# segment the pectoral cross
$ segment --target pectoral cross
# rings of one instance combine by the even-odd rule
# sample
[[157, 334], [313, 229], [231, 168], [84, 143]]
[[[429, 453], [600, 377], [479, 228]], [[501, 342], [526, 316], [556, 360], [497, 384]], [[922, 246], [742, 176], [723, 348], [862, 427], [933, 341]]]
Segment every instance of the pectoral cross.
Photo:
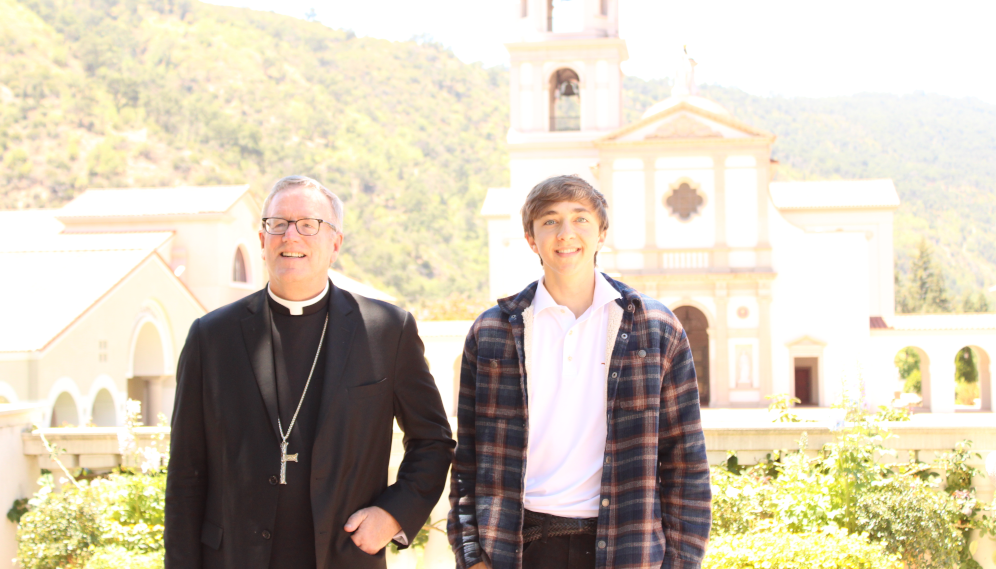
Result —
[[288, 455], [287, 452], [288, 442], [284, 441], [280, 444], [281, 450], [280, 480], [280, 484], [285, 485], [287, 484], [286, 479], [286, 468], [287, 462], [298, 462], [298, 453]]

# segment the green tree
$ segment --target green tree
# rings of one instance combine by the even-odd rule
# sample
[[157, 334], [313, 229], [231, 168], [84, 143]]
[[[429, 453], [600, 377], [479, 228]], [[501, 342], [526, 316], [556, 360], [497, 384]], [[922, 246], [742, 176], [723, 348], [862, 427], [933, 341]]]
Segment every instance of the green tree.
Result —
[[916, 254], [910, 263], [910, 278], [897, 297], [897, 307], [901, 313], [942, 313], [951, 311], [951, 302], [948, 294], [943, 271], [933, 260], [933, 249], [926, 239], [922, 238], [918, 246]]
[[965, 296], [962, 307], [962, 312], [967, 313], [985, 313], [990, 311], [990, 307], [988, 299], [984, 293], [980, 292], [972, 292]]
[[956, 402], [963, 405], [973, 405], [980, 394], [980, 387], [978, 383], [978, 362], [975, 352], [969, 347], [964, 347], [957, 353], [955, 361], [955, 394]]
[[912, 347], [906, 347], [899, 351], [895, 357], [894, 363], [898, 370], [900, 377], [904, 382], [903, 392], [921, 394], [922, 387], [921, 372], [920, 368], [921, 364], [921, 359], [916, 349]]

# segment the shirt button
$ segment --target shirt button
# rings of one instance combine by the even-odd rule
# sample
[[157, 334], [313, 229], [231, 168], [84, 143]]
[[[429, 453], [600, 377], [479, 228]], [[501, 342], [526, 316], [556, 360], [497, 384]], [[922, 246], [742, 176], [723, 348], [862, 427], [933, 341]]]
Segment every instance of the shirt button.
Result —
[[634, 311], [635, 308], [633, 304], [629, 304], [627, 307], [627, 311], [631, 311], [630, 312]]
[[560, 313], [563, 313], [561, 314], [565, 313], [565, 310], [564, 309], [560, 309]]
[[604, 507], [608, 507], [610, 503], [611, 502], [607, 499], [603, 499], [600, 504]]
[[611, 375], [612, 378], [616, 378], [618, 377], [618, 373], [617, 372], [613, 372]]
[[647, 354], [647, 352], [646, 351], [641, 349], [638, 353], [638, 356], [642, 358], [646, 356]]
[[606, 464], [610, 464], [611, 462], [611, 458], [608, 456], [605, 457], [605, 462]]
[[497, 360], [491, 360], [490, 365], [491, 368], [496, 368], [498, 367], [498, 363]]
[[274, 476], [269, 477], [269, 484], [273, 485], [277, 485], [279, 481], [278, 477], [274, 475]]
[[621, 336], [622, 339], [624, 340], [628, 339], [628, 334], [624, 333]]
[[271, 538], [271, 533], [267, 530], [263, 530], [261, 534], [261, 538], [268, 540]]
[[568, 356], [568, 361], [572, 361], [572, 356]]
[[606, 545], [606, 541], [602, 540], [598, 542], [598, 548], [601, 549], [605, 549]]
[[569, 335], [572, 335], [573, 334], [573, 330], [571, 330], [570, 332], [569, 330]]

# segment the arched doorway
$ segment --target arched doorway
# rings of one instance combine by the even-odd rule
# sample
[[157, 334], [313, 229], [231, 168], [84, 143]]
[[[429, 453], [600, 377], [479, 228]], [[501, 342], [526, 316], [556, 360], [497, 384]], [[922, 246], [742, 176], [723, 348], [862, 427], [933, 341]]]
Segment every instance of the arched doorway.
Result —
[[894, 359], [899, 382], [897, 386], [900, 393], [900, 399], [916, 408], [926, 411], [930, 411], [930, 363], [927, 354], [920, 348], [909, 346], [899, 350]]
[[550, 122], [550, 131], [580, 131], [581, 112], [579, 78], [576, 72], [568, 68], [562, 68], [554, 72], [550, 78], [549, 112]]
[[678, 318], [685, 330], [691, 349], [696, 372], [701, 406], [708, 406], [710, 401], [708, 320], [700, 310], [691, 306], [677, 307], [673, 312]]
[[50, 427], [60, 427], [64, 425], [71, 426], [79, 426], [79, 414], [75, 399], [69, 392], [62, 392], [56, 399], [53, 406], [50, 423]]
[[158, 423], [158, 414], [163, 411], [162, 390], [162, 381], [165, 374], [165, 362], [162, 338], [157, 327], [150, 321], [145, 321], [140, 327], [133, 345], [132, 364], [132, 377], [128, 379], [128, 398], [141, 402], [143, 424], [151, 426]]
[[988, 354], [978, 346], [965, 346], [957, 352], [955, 359], [955, 411], [989, 411], [991, 407], [991, 395], [990, 360]]
[[112, 427], [117, 425], [117, 417], [114, 400], [110, 392], [106, 389], [100, 389], [94, 399], [91, 414], [91, 419], [94, 425], [101, 427]]

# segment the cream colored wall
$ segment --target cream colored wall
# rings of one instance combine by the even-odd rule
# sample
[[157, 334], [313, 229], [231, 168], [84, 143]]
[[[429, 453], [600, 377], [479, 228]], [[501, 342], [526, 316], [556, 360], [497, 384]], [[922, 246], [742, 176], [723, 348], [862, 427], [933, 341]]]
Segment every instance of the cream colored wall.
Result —
[[[245, 196], [225, 214], [216, 219], [180, 221], [171, 226], [177, 232], [173, 242], [173, 251], [182, 251], [182, 255], [174, 254], [172, 266], [183, 263], [186, 267], [180, 278], [194, 293], [209, 311], [228, 304], [262, 288], [265, 281], [258, 236], [260, 213], [251, 198]], [[232, 282], [232, 270], [235, 250], [240, 244], [245, 248], [248, 273], [251, 282], [246, 284]]]
[[0, 354], [0, 396], [4, 396], [12, 403], [25, 399], [29, 399], [29, 377], [31, 365], [28, 360], [29, 355], [22, 353]]
[[839, 230], [864, 233], [869, 242], [868, 252], [866, 260], [868, 268], [868, 289], [870, 316], [881, 316], [888, 321], [895, 313], [893, 231], [893, 209], [843, 210], [823, 210], [789, 211], [781, 212], [781, 216], [791, 223], [812, 232], [835, 232]]
[[814, 233], [803, 231], [772, 212], [771, 234], [773, 262], [777, 276], [772, 284], [771, 318], [772, 336], [772, 393], [790, 393], [793, 388], [793, 373], [788, 345], [806, 335], [826, 344], [820, 368], [819, 403], [825, 407], [840, 398], [842, 380], [856, 380], [860, 375], [868, 386], [880, 379], [870, 376], [868, 366], [869, 327], [868, 270], [868, 242], [863, 232]]
[[[204, 313], [191, 296], [173, 278], [164, 262], [154, 256], [147, 260], [94, 307], [87, 312], [43, 352], [38, 362], [37, 394], [39, 399], [46, 402], [46, 420], [50, 414], [52, 401], [71, 383], [74, 387], [81, 419], [89, 417], [93, 400], [99, 387], [115, 388], [112, 394], [118, 407], [118, 422], [123, 418], [123, 404], [126, 399], [129, 364], [133, 339], [142, 315], [160, 311], [166, 318], [161, 323], [168, 332], [165, 338], [168, 355], [163, 375], [172, 375], [190, 324]], [[107, 362], [98, 361], [98, 341], [107, 341]], [[168, 395], [167, 401], [171, 410], [172, 397]]]
[[[123, 219], [97, 219], [93, 222], [73, 224], [73, 231], [172, 231], [176, 234], [166, 247], [161, 248], [160, 254], [173, 271], [183, 264], [184, 269], [179, 278], [209, 311], [237, 300], [265, 285], [265, 269], [259, 253], [260, 206], [247, 192], [224, 214], [206, 214]], [[249, 284], [232, 283], [232, 270], [235, 250], [240, 244], [246, 248], [247, 273], [252, 276]]]

